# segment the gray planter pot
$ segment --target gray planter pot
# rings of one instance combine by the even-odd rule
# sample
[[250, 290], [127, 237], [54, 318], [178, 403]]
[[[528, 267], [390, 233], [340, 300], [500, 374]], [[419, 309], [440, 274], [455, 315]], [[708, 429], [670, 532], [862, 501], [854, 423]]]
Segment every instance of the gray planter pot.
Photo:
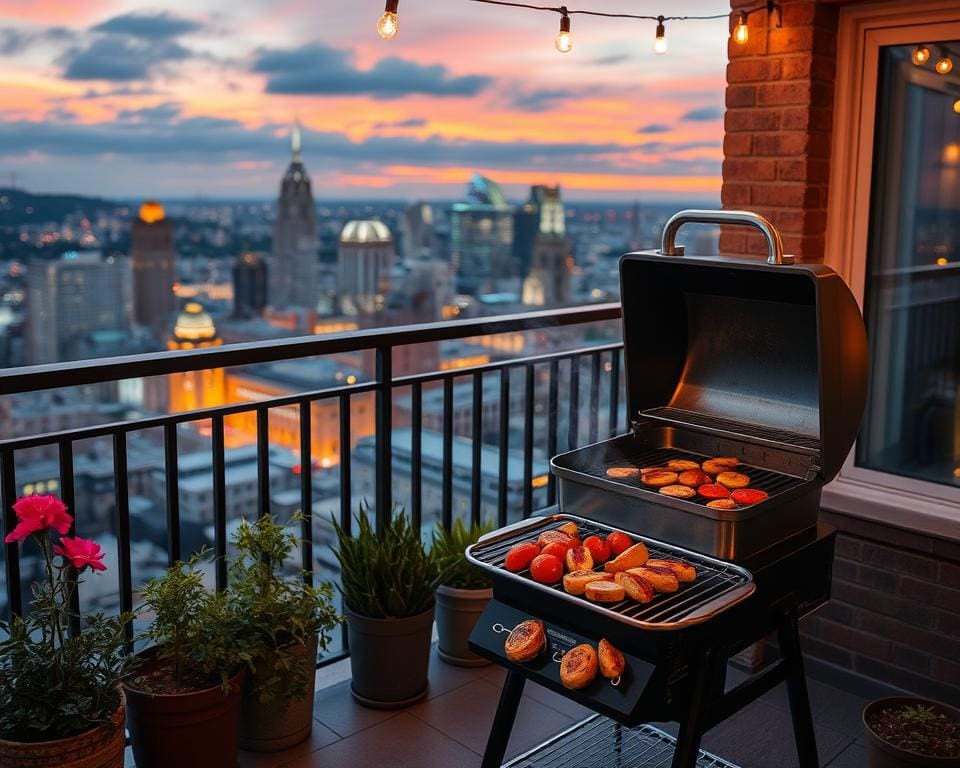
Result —
[[292, 646], [279, 650], [277, 654], [292, 658], [295, 664], [300, 666], [308, 681], [305, 693], [286, 702], [276, 701], [261, 703], [258, 698], [258, 680], [270, 677], [274, 672], [275, 664], [268, 660], [260, 664], [254, 674], [248, 675], [243, 692], [241, 714], [240, 749], [257, 752], [278, 752], [301, 742], [308, 738], [312, 730], [317, 648], [317, 639], [315, 635], [308, 643]]
[[473, 653], [468, 646], [469, 637], [487, 603], [492, 598], [492, 589], [459, 589], [442, 585], [437, 588], [436, 599], [436, 620], [438, 635], [438, 653], [441, 659], [454, 665], [470, 667], [488, 665], [490, 661]]
[[870, 768], [960, 768], [960, 757], [941, 758], [925, 756], [902, 749], [885, 741], [875, 734], [866, 722], [877, 711], [902, 705], [921, 705], [933, 708], [937, 712], [960, 721], [960, 710], [950, 706], [916, 697], [905, 696], [884, 698], [873, 701], [865, 707], [862, 718], [864, 730], [867, 736], [869, 761]]
[[355, 614], [348, 609], [344, 610], [348, 625], [352, 680], [351, 691], [355, 699], [365, 706], [380, 709], [393, 709], [407, 706], [423, 698], [427, 692], [428, 668], [434, 610], [432, 605], [428, 610], [412, 617], [383, 619], [371, 618]]

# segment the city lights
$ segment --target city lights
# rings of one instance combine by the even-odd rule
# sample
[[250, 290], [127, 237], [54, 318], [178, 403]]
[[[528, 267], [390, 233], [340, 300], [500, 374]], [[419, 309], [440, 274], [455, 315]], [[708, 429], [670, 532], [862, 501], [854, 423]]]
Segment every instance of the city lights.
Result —
[[377, 26], [377, 31], [380, 37], [385, 40], [389, 40], [396, 36], [399, 29], [397, 12], [399, 0], [387, 0], [384, 12], [378, 21]]

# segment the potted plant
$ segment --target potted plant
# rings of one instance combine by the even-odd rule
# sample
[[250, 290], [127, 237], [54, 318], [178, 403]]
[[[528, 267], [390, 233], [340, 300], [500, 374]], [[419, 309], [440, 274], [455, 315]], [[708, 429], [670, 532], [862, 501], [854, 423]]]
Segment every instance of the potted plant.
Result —
[[438, 636], [438, 655], [446, 662], [460, 666], [482, 666], [491, 662], [469, 651], [468, 643], [469, 637], [481, 613], [492, 595], [491, 580], [485, 572], [467, 561], [465, 555], [466, 548], [477, 541], [481, 536], [493, 530], [493, 524], [465, 526], [461, 519], [457, 518], [450, 530], [440, 527], [433, 532], [431, 550], [438, 559], [445, 575], [436, 592], [436, 621]]
[[249, 656], [241, 645], [237, 629], [237, 618], [223, 593], [210, 593], [204, 586], [199, 565], [202, 553], [186, 563], [177, 560], [161, 577], [150, 580], [142, 590], [145, 606], [153, 613], [152, 622], [143, 636], [155, 644], [138, 655], [142, 662], [141, 668], [123, 681], [128, 711], [128, 725], [137, 768], [235, 768], [237, 761], [240, 690]]
[[[313, 587], [302, 578], [287, 578], [282, 571], [285, 560], [299, 543], [298, 537], [268, 514], [251, 523], [242, 520], [233, 539], [236, 554], [231, 564], [228, 598], [238, 619], [238, 629], [251, 657], [242, 695], [240, 745], [242, 749], [263, 752], [276, 752], [307, 739], [312, 729], [317, 649], [326, 649], [329, 640], [328, 631], [339, 624], [340, 619], [331, 603], [332, 587], [328, 582]], [[303, 519], [298, 513], [289, 522], [298, 523]]]
[[422, 698], [427, 693], [427, 676], [434, 610], [434, 595], [442, 575], [437, 558], [425, 549], [418, 533], [400, 509], [396, 511], [380, 536], [375, 533], [362, 507], [357, 517], [358, 535], [354, 538], [333, 521], [339, 547], [334, 551], [341, 568], [341, 589], [348, 628], [352, 678], [352, 695], [362, 704], [376, 708], [396, 708], [408, 705]]
[[33, 597], [27, 618], [14, 616], [9, 624], [0, 622], [5, 638], [0, 644], [0, 767], [45, 767], [123, 768], [125, 710], [119, 680], [129, 666], [124, 630], [131, 617], [127, 614], [107, 618], [102, 612], [86, 617], [82, 631], [72, 635], [66, 630], [79, 574], [106, 570], [101, 549], [94, 541], [66, 536], [73, 521], [64, 504], [55, 496], [35, 495], [20, 498], [13, 507], [19, 523], [4, 539], [9, 543], [34, 539], [42, 555], [45, 579], [32, 586]]
[[902, 766], [952, 768], [960, 768], [960, 710], [950, 706], [914, 697], [889, 697], [876, 700], [867, 705], [863, 713], [863, 721], [868, 740], [868, 750], [871, 768], [898, 768]]

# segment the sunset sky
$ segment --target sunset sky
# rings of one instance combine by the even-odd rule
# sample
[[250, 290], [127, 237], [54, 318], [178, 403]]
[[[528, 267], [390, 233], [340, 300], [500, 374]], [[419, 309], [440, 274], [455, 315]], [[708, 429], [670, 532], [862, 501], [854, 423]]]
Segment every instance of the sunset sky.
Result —
[[[509, 196], [519, 199], [531, 183], [561, 183], [566, 199], [623, 200], [713, 199], [719, 196], [727, 20], [672, 22], [667, 25], [668, 54], [652, 54], [655, 22], [572, 17], [573, 51], [561, 56], [553, 46], [560, 18], [554, 14], [455, 0], [400, 0], [400, 34], [389, 43], [378, 38], [374, 26], [383, 9], [383, 0], [175, 0], [0, 0], [0, 187], [15, 173], [19, 185], [33, 191], [63, 191], [113, 196], [272, 198], [289, 157], [288, 128], [297, 115], [304, 126], [304, 158], [317, 198], [451, 199], [460, 197], [471, 172], [479, 171], [502, 183]], [[654, 14], [724, 14], [730, 4], [721, 0], [588, 0], [571, 8]]]

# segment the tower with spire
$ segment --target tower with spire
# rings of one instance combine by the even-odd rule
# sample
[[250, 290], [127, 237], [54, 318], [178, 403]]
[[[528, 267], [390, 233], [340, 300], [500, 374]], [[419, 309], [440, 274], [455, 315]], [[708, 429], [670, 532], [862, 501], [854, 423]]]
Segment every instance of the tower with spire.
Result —
[[279, 310], [294, 308], [315, 309], [318, 297], [318, 280], [316, 216], [310, 181], [302, 161], [301, 140], [301, 128], [299, 120], [294, 123], [291, 133], [291, 161], [282, 180], [273, 235], [273, 256], [270, 272], [269, 299], [271, 307]]

